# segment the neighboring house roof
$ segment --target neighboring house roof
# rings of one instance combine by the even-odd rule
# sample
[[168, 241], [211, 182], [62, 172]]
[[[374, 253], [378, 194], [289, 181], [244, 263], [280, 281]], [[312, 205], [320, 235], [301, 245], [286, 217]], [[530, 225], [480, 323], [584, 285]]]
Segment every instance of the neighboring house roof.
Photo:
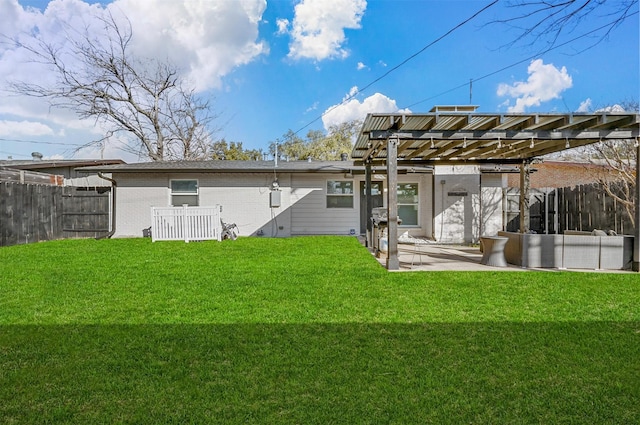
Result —
[[[108, 172], [113, 174], [122, 173], [154, 173], [161, 172], [182, 173], [205, 172], [241, 172], [245, 173], [258, 172], [270, 172], [274, 171], [294, 173], [307, 173], [311, 172], [326, 173], [344, 173], [358, 171], [364, 172], [364, 166], [355, 166], [353, 161], [279, 161], [276, 166], [275, 161], [245, 161], [223, 160], [209, 160], [205, 161], [163, 161], [128, 164], [102, 165], [79, 168], [78, 171], [85, 172]], [[430, 167], [416, 167], [415, 172], [425, 172], [432, 171]], [[376, 172], [384, 167], [375, 167]]]
[[64, 186], [81, 186], [85, 187], [102, 186], [109, 186], [112, 184], [94, 175], [89, 175], [96, 173], [79, 174], [75, 171], [77, 167], [88, 166], [99, 166], [120, 164], [124, 164], [124, 161], [117, 159], [103, 159], [99, 160], [91, 159], [43, 160], [34, 152], [34, 159], [30, 160], [0, 160], [0, 170], [19, 170], [23, 172], [36, 173], [41, 174], [41, 173], [64, 178]]
[[4, 167], [9, 168], [25, 170], [51, 169], [72, 167], [72, 168], [88, 166], [96, 166], [118, 164], [124, 164], [125, 162], [119, 159], [106, 159], [98, 160], [86, 159], [40, 160], [35, 160], [0, 160], [0, 167]]

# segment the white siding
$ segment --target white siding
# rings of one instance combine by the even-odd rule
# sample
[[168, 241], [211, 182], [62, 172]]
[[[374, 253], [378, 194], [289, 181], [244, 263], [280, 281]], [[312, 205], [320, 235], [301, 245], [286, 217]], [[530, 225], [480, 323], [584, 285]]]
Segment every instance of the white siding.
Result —
[[[345, 178], [343, 174], [329, 174], [311, 173], [277, 174], [281, 203], [279, 208], [270, 208], [270, 197], [274, 173], [132, 173], [115, 175], [118, 184], [116, 191], [116, 237], [142, 237], [144, 230], [151, 226], [151, 207], [170, 206], [170, 179], [197, 179], [199, 186], [199, 206], [222, 205], [222, 221], [238, 224], [241, 236], [260, 235], [267, 237], [284, 237], [295, 235], [328, 234], [349, 235], [353, 229], [357, 235], [360, 228], [360, 183], [365, 177]], [[399, 176], [399, 182], [418, 182], [420, 193], [419, 227], [400, 227], [400, 234], [408, 231], [415, 236], [432, 236], [432, 176], [428, 174], [409, 174]], [[328, 180], [350, 180], [354, 182], [354, 208], [326, 208], [326, 185]]]
[[270, 208], [270, 202], [271, 190], [274, 179], [274, 173], [230, 173], [226, 174], [206, 174], [200, 175], [201, 205], [218, 204], [222, 206], [222, 221], [238, 224], [241, 236], [255, 235], [259, 234], [272, 237], [285, 237], [291, 235], [290, 202], [290, 177], [286, 175], [277, 175], [280, 188], [281, 205], [277, 208]]
[[[341, 174], [336, 175], [316, 174], [294, 174], [292, 177], [291, 198], [292, 205], [291, 224], [292, 235], [328, 234], [349, 235], [352, 229], [357, 233], [359, 229], [359, 197], [358, 192], [359, 182], [353, 179], [347, 179]], [[326, 208], [326, 188], [328, 180], [349, 180], [354, 181], [354, 203], [353, 208]]]
[[174, 179], [197, 179], [199, 186], [199, 206], [222, 205], [222, 221], [237, 223], [241, 235], [246, 236], [262, 231], [265, 236], [290, 236], [289, 176], [278, 176], [281, 187], [281, 208], [270, 208], [270, 191], [274, 176], [269, 173], [244, 174], [208, 173], [152, 174], [141, 173], [137, 174], [120, 174], [116, 176], [118, 184], [117, 197], [116, 237], [143, 236], [142, 231], [151, 225], [151, 206], [170, 206], [169, 180]]
[[151, 206], [169, 206], [169, 200], [169, 181], [166, 175], [138, 174], [119, 174], [115, 176], [117, 184], [116, 191], [116, 228], [115, 237], [143, 237], [143, 231], [151, 226]]

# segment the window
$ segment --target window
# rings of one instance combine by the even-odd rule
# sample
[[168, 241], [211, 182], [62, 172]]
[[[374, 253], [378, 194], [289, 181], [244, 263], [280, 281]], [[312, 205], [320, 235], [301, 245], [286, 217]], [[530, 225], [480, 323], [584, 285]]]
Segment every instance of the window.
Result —
[[192, 206], [198, 206], [198, 180], [170, 180], [171, 198], [171, 206], [181, 206], [185, 204]]
[[402, 218], [402, 226], [418, 226], [418, 212], [419, 200], [418, 183], [403, 183], [398, 185], [398, 215], [401, 220]]
[[354, 189], [353, 191], [354, 184], [353, 181], [327, 181], [327, 208], [353, 208]]

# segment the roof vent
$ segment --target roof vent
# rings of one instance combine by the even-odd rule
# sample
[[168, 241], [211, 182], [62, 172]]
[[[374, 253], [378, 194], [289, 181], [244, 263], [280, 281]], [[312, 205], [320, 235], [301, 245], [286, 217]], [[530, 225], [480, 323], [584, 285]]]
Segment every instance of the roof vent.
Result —
[[33, 152], [31, 153], [33, 161], [39, 161], [43, 159], [43, 154], [39, 152]]
[[436, 105], [429, 111], [437, 113], [442, 112], [466, 112], [464, 113], [474, 112], [478, 109], [478, 105]]
[[341, 161], [347, 161], [348, 159], [348, 154], [346, 153], [341, 153], [340, 156]]

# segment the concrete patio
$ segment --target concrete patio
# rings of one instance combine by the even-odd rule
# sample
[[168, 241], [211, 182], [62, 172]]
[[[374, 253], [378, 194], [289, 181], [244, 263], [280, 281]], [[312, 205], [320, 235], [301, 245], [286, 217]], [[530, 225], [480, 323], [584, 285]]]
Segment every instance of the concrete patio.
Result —
[[[418, 239], [417, 244], [414, 237], [410, 242], [399, 241], [398, 246], [399, 268], [398, 272], [417, 271], [514, 271], [527, 272], [538, 271], [551, 272], [566, 271], [612, 273], [635, 273], [629, 270], [560, 269], [554, 268], [524, 268], [510, 263], [505, 267], [496, 267], [484, 265], [480, 263], [482, 255], [478, 246], [440, 244], [427, 239]], [[386, 267], [386, 254], [382, 252], [377, 255], [371, 252], [382, 266]]]
[[[398, 252], [400, 267], [399, 271], [526, 271], [526, 269], [513, 265], [509, 265], [506, 267], [497, 267], [487, 266], [480, 263], [482, 256], [478, 246], [470, 246], [437, 244], [431, 241], [426, 241], [417, 243], [404, 243], [400, 242], [398, 245]], [[385, 253], [380, 253], [375, 257], [384, 267], [386, 263], [386, 257]]]

